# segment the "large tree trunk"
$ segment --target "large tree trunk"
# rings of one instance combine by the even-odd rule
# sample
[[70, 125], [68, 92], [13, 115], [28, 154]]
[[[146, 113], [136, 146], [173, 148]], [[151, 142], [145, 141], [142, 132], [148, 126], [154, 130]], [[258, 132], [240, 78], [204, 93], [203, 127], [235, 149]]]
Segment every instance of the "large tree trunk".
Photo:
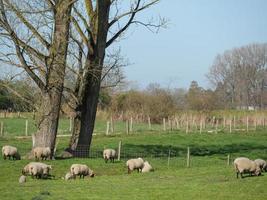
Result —
[[39, 117], [38, 130], [35, 136], [35, 142], [32, 147], [40, 146], [45, 147], [50, 147], [53, 153], [55, 144], [57, 132], [59, 116], [61, 102], [61, 98], [63, 90], [64, 82], [66, 61], [69, 33], [70, 19], [71, 9], [73, 2], [72, 0], [62, 0], [57, 3], [55, 14], [55, 24], [54, 28], [53, 41], [50, 48], [50, 54], [47, 60], [47, 63], [49, 71], [46, 82], [47, 82], [46, 88], [42, 93], [42, 104], [39, 113]]
[[100, 88], [101, 72], [102, 68], [95, 74], [90, 73], [87, 79], [84, 94], [82, 95], [82, 99], [81, 104], [77, 106], [76, 113], [77, 113], [74, 119], [74, 126], [72, 135], [69, 146], [70, 147], [70, 151], [74, 156], [79, 157], [87, 157], [89, 153], [89, 150], [94, 129], [96, 113]]
[[92, 33], [94, 38], [90, 38], [94, 41], [90, 42], [96, 44], [91, 47], [92, 51], [88, 51], [88, 55], [87, 55], [84, 74], [85, 74], [79, 85], [79, 89], [78, 96], [79, 102], [76, 108], [76, 116], [74, 119], [74, 127], [68, 150], [77, 157], [86, 157], [88, 156], [93, 133], [100, 89], [102, 71], [105, 54], [106, 44], [108, 29], [108, 25], [110, 4], [110, 0], [106, 0], [102, 1], [98, 1], [96, 10], [97, 14], [95, 20], [90, 22], [93, 29]]

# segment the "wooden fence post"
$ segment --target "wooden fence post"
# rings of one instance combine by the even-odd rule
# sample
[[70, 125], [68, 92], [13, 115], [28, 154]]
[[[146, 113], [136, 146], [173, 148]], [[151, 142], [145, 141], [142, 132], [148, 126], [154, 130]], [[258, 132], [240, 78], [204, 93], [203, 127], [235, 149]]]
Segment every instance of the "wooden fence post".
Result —
[[166, 121], [164, 117], [163, 120], [163, 131], [166, 131]]
[[149, 116], [148, 117], [148, 129], [151, 130], [151, 120]]
[[247, 115], [246, 120], [246, 130], [248, 133], [249, 129], [249, 119]]
[[180, 129], [179, 122], [177, 118], [175, 118], [176, 125], [176, 129], [179, 130]]
[[118, 161], [120, 161], [121, 155], [121, 153], [122, 141], [119, 141], [118, 148]]
[[106, 131], [106, 135], [109, 135], [110, 123], [111, 122], [107, 121]]
[[126, 133], [129, 134], [129, 120], [126, 120]]
[[130, 121], [130, 123], [129, 132], [133, 132], [133, 118], [131, 116]]
[[187, 118], [186, 127], [186, 134], [188, 134], [189, 130], [189, 120]]
[[187, 147], [187, 167], [190, 167], [190, 147]]
[[0, 128], [1, 136], [4, 136], [4, 123], [5, 122], [1, 121], [1, 127]]
[[26, 120], [25, 123], [25, 136], [28, 136], [28, 120]]
[[234, 115], [233, 122], [233, 130], [237, 129], [236, 128], [236, 117]]

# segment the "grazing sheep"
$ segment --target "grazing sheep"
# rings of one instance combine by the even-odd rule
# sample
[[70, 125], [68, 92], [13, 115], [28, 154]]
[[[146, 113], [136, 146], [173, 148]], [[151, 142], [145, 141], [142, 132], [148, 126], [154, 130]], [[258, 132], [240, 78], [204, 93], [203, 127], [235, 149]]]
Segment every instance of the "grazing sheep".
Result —
[[64, 179], [67, 180], [75, 179], [75, 177], [71, 172], [67, 172]]
[[139, 173], [141, 171], [144, 165], [144, 160], [142, 158], [138, 158], [136, 159], [131, 159], [126, 162], [126, 165], [128, 169], [128, 174], [129, 174], [134, 170], [136, 169]]
[[14, 161], [14, 159], [19, 160], [21, 159], [19, 152], [18, 154], [18, 152], [17, 148], [12, 146], [6, 145], [2, 147], [2, 154], [4, 159], [6, 159], [8, 157], [10, 161], [11, 156]]
[[261, 171], [258, 165], [253, 161], [247, 158], [243, 157], [239, 157], [234, 160], [234, 166], [236, 170], [237, 177], [238, 179], [238, 174], [242, 175], [241, 176], [241, 178], [243, 178], [243, 174], [246, 173], [250, 173], [250, 175], [255, 174], [253, 175], [259, 176], [261, 173]]
[[256, 163], [260, 168], [263, 173], [263, 171], [267, 172], [267, 164], [265, 160], [261, 159], [256, 159], [255, 161]]
[[21, 184], [26, 182], [26, 176], [22, 175], [21, 177], [20, 175], [19, 182]]
[[76, 177], [78, 175], [81, 177], [79, 178], [86, 176], [94, 177], [95, 174], [94, 173], [87, 165], [79, 164], [75, 164], [71, 165], [70, 171], [73, 176]]
[[50, 147], [35, 147], [33, 150], [33, 154], [35, 158], [35, 160], [43, 159], [47, 160], [46, 159], [50, 158], [51, 154], [51, 150]]
[[33, 177], [35, 176], [37, 178], [42, 178], [50, 176], [50, 174], [49, 173], [52, 168], [52, 167], [53, 166], [49, 165], [43, 163], [37, 162], [32, 162], [28, 164], [22, 169], [22, 174], [25, 175], [31, 175]]
[[116, 151], [113, 149], [105, 149], [103, 152], [103, 157], [106, 163], [109, 161], [107, 160], [109, 160], [114, 163], [114, 160], [116, 155]]
[[148, 161], [146, 161], [145, 160], [144, 165], [141, 171], [143, 173], [144, 173], [152, 171], [154, 171], [154, 170], [151, 165], [150, 165]]

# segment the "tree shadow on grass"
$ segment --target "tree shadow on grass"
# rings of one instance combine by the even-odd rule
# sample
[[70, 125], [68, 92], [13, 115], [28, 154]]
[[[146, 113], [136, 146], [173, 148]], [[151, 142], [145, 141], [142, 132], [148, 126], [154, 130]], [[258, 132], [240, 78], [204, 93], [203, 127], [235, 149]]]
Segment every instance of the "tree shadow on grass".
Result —
[[[142, 145], [128, 144], [124, 144], [122, 148], [122, 157], [131, 157], [135, 156], [136, 157], [151, 157], [149, 156], [158, 157], [166, 157], [170, 154], [171, 158], [173, 156], [184, 156], [187, 152], [187, 148], [185, 147], [180, 147], [169, 145]], [[215, 145], [205, 146], [201, 146], [191, 145], [190, 148], [190, 154], [193, 156], [209, 156], [217, 154], [224, 155], [235, 153], [242, 153], [250, 151], [257, 150], [266, 152], [267, 148], [267, 144], [265, 145], [258, 145], [246, 143], [247, 144], [239, 144], [223, 145], [219, 146]]]

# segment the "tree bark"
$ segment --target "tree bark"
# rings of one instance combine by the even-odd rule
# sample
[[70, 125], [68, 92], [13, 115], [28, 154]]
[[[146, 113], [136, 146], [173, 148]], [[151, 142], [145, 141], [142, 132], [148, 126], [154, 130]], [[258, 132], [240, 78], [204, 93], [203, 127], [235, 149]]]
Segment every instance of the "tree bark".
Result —
[[44, 147], [50, 147], [52, 152], [53, 152], [55, 144], [57, 132], [59, 116], [61, 102], [61, 98], [63, 90], [65, 73], [66, 60], [68, 44], [69, 35], [70, 17], [72, 4], [73, 0], [66, 0], [68, 1], [60, 0], [56, 7], [55, 14], [55, 23], [53, 36], [53, 40], [52, 44], [50, 48], [50, 52], [49, 56], [47, 60], [47, 65], [49, 70], [46, 81], [46, 86], [42, 93], [42, 98], [43, 96], [41, 107], [38, 114], [39, 115], [38, 130], [35, 136], [35, 143], [33, 147], [39, 146]]
[[84, 75], [83, 79], [80, 81], [78, 95], [79, 102], [76, 106], [76, 116], [74, 119], [74, 126], [72, 136], [70, 140], [69, 147], [67, 150], [77, 157], [86, 157], [88, 156], [94, 128], [98, 101], [100, 89], [101, 79], [104, 60], [105, 54], [107, 35], [109, 26], [108, 23], [109, 18], [110, 2], [109, 0], [106, 0], [97, 2], [96, 17], [93, 22], [91, 20], [92, 34], [93, 38], [90, 44], [95, 44], [89, 48], [93, 51], [88, 51], [87, 55], [86, 60]]

